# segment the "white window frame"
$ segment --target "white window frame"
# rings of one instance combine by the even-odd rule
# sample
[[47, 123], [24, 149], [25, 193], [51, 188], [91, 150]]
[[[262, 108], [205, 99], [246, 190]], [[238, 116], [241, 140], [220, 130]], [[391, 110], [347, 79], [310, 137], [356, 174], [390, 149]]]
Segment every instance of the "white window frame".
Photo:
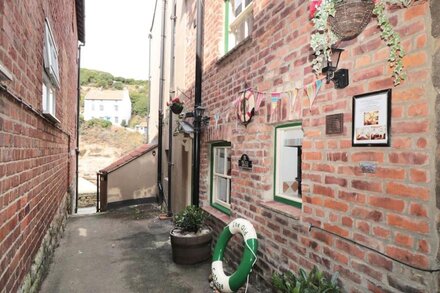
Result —
[[[251, 36], [253, 29], [253, 13], [254, 1], [252, 0], [247, 5], [246, 4], [246, 0], [241, 0], [243, 5], [247, 6], [245, 6], [240, 13], [236, 16], [234, 16], [234, 9], [231, 4], [231, 0], [225, 0], [224, 23], [224, 28], [223, 49], [222, 47], [223, 54], [226, 54], [246, 39]], [[250, 17], [250, 24], [246, 22], [244, 36], [242, 40], [236, 40], [236, 37], [234, 33], [234, 30], [239, 27], [242, 23], [247, 21]]]
[[[273, 189], [274, 200], [280, 202], [289, 204], [301, 208], [302, 204], [301, 193], [301, 165], [302, 143], [304, 133], [302, 129], [301, 123], [291, 123], [283, 125], [277, 126], [275, 129], [275, 151], [274, 178], [274, 191]], [[297, 173], [297, 177], [299, 180], [298, 197], [287, 196], [278, 192], [279, 189], [282, 184], [279, 174], [280, 172], [279, 168], [280, 162], [283, 158], [281, 155], [281, 146], [285, 146], [288, 142], [289, 147], [296, 147], [298, 156], [297, 161], [297, 166], [292, 166], [292, 168], [296, 168]], [[293, 139], [286, 140], [282, 134], [284, 132], [290, 131], [293, 130], [300, 130], [301, 132], [297, 138]]]
[[[228, 155], [231, 151], [231, 144], [226, 142], [214, 144], [211, 147], [211, 178], [210, 176], [211, 182], [211, 205], [216, 208], [225, 213], [230, 213], [231, 189], [231, 180], [232, 176], [228, 174], [228, 167], [227, 169], [228, 161]], [[219, 199], [216, 193], [217, 187], [217, 182], [216, 178], [223, 178], [227, 179], [226, 198], [226, 202]], [[217, 161], [216, 154], [216, 150], [223, 149], [225, 150], [225, 158], [223, 159], [224, 169], [224, 173], [222, 174], [216, 172]], [[232, 160], [230, 164], [232, 170]]]
[[44, 68], [46, 73], [49, 77], [54, 86], [58, 88], [60, 84], [59, 72], [58, 51], [51, 27], [48, 19], [46, 17], [45, 23], [44, 46]]
[[56, 89], [59, 88], [59, 74], [58, 53], [55, 41], [50, 24], [47, 18], [45, 20], [45, 25], [43, 47], [43, 66], [42, 97], [42, 110], [43, 114], [50, 120], [56, 123], [60, 122], [56, 117]]

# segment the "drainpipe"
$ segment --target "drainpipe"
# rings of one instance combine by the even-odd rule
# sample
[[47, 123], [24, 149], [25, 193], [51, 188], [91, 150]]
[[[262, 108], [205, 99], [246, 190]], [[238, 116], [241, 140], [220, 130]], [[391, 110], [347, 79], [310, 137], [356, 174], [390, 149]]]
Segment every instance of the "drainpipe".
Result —
[[[174, 76], [175, 68], [175, 37], [176, 15], [176, 0], [173, 0], [172, 8], [171, 25], [171, 37], [170, 60], [170, 88], [169, 92], [170, 100], [174, 98], [175, 92], [175, 80]], [[172, 184], [173, 150], [173, 115], [171, 111], [169, 111], [169, 125], [168, 132], [169, 142], [168, 165], [168, 189], [167, 212], [167, 216], [172, 217], [171, 195], [172, 191]]]
[[84, 45], [84, 43], [80, 43], [78, 47], [78, 51], [77, 68], [78, 71], [77, 76], [77, 101], [76, 134], [76, 151], [75, 149], [76, 157], [76, 183], [75, 181], [76, 187], [75, 204], [75, 208], [74, 213], [78, 213], [79, 188], [79, 156], [80, 152], [79, 147], [79, 135], [80, 113], [80, 76], [81, 54], [81, 49]]
[[[197, 19], [196, 42], [196, 53], [195, 76], [195, 94], [194, 113], [196, 113], [196, 108], [201, 106], [202, 100], [202, 79], [203, 57], [203, 6], [204, 8], [203, 0], [197, 0]], [[194, 121], [194, 128], [193, 151], [192, 174], [192, 205], [199, 206], [199, 194], [200, 172], [200, 145], [201, 117], [195, 114]]]
[[163, 104], [165, 72], [164, 67], [164, 59], [165, 41], [166, 37], [165, 33], [166, 23], [166, 9], [167, 1], [163, 0], [163, 10], [161, 32], [160, 59], [160, 69], [159, 92], [159, 100], [158, 119], [159, 117], [158, 126], [158, 156], [157, 181], [159, 193], [159, 202], [162, 203], [164, 199], [162, 179], [162, 166], [163, 144]]
[[152, 40], [153, 34], [152, 36], [152, 31], [154, 27], [156, 13], [158, 0], [156, 0], [154, 8], [153, 17], [150, 29], [148, 39], [149, 37], [149, 59], [148, 78], [149, 82], [148, 99], [147, 128], [147, 142], [150, 143], [149, 131], [151, 123], [150, 122], [150, 118], [151, 118], [150, 114], [151, 106], [151, 82], [152, 78], [151, 73], [151, 55], [152, 49], [151, 51], [152, 45]]
[[149, 130], [150, 132], [150, 119], [151, 99], [151, 78], [152, 80], [151, 73], [151, 53], [152, 37], [152, 33], [150, 29], [150, 32], [148, 36], [149, 42], [149, 55], [148, 80], [148, 87], [149, 85], [148, 92], [148, 102], [147, 121], [147, 128], [146, 139], [147, 143], [150, 143]]

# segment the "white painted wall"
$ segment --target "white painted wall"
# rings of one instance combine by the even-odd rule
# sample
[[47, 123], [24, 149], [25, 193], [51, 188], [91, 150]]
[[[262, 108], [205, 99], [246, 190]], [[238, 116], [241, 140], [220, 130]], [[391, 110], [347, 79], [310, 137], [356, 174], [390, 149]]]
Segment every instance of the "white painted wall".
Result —
[[98, 118], [105, 119], [111, 121], [115, 126], [120, 126], [123, 119], [128, 123], [131, 117], [131, 103], [128, 90], [125, 89], [123, 93], [123, 100], [90, 100], [86, 99], [84, 106], [84, 118], [86, 121], [94, 118]]

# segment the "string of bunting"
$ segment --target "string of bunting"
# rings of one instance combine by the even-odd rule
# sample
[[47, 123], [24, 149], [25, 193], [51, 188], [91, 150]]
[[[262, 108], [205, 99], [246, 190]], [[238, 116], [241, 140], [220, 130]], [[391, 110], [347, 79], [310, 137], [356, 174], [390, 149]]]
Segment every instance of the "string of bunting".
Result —
[[[255, 95], [255, 112], [258, 112], [264, 100], [266, 105], [270, 101], [270, 115], [269, 122], [277, 121], [281, 112], [281, 108], [280, 104], [282, 100], [283, 96], [287, 95], [289, 102], [289, 115], [295, 112], [296, 103], [298, 98], [306, 94], [309, 100], [309, 108], [310, 110], [323, 84], [324, 77], [306, 86], [302, 85], [298, 82], [296, 82], [292, 90], [276, 92], [262, 92], [251, 88], [247, 88], [239, 92], [237, 97], [229, 106], [214, 114], [215, 129], [217, 129], [219, 121], [221, 117], [221, 113], [225, 113], [225, 121], [229, 122], [230, 111], [232, 108], [236, 108], [243, 98], [243, 93], [250, 91]], [[300, 114], [302, 111], [299, 111]]]

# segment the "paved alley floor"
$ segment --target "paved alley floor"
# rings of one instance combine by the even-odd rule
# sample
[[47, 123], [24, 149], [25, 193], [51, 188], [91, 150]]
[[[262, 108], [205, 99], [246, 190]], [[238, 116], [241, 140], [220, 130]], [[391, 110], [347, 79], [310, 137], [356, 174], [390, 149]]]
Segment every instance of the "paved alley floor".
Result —
[[64, 236], [55, 252], [54, 259], [40, 292], [47, 293], [72, 292], [90, 292], [94, 293], [107, 292], [212, 292], [209, 287], [208, 278], [210, 271], [210, 261], [195, 266], [185, 266], [177, 265], [172, 262], [171, 249], [169, 239], [169, 232], [172, 227], [171, 221], [160, 221], [157, 216], [159, 212], [154, 204], [149, 204], [125, 208], [105, 213], [83, 216], [74, 216], [69, 218]]

